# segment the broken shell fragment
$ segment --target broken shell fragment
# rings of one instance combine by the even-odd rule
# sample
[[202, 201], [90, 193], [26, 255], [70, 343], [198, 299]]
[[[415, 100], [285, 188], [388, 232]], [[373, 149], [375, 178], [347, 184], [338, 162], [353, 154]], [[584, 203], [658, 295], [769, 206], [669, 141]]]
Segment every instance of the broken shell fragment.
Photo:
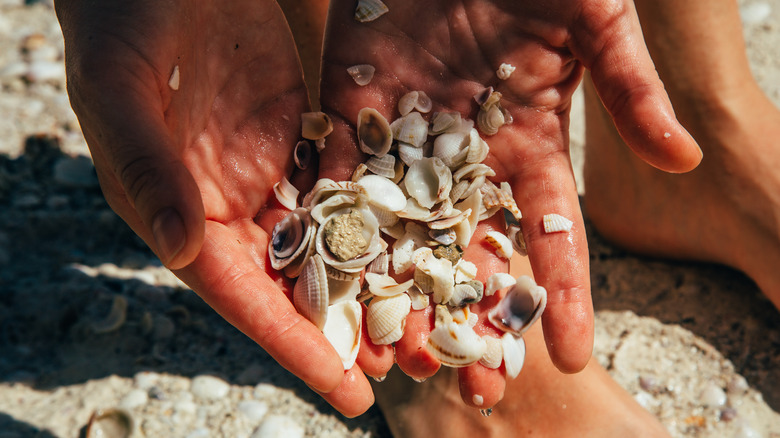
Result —
[[485, 291], [485, 295], [492, 296], [496, 291], [510, 287], [516, 285], [516, 279], [511, 275], [507, 273], [503, 273], [499, 272], [493, 274], [488, 278]]
[[333, 305], [329, 306], [327, 312], [327, 319], [322, 330], [323, 333], [337, 352], [342, 361], [345, 370], [351, 369], [354, 364], [359, 350], [362, 333], [361, 327], [362, 321], [362, 308], [360, 303], [354, 300], [346, 300]]
[[368, 85], [373, 78], [375, 71], [375, 67], [369, 64], [359, 64], [347, 68], [348, 75], [350, 75], [357, 85], [362, 86]]
[[552, 213], [554, 214], [547, 214], [543, 216], [544, 231], [547, 233], [562, 232], [566, 232], [570, 231], [574, 222], [560, 215]]
[[488, 368], [493, 369], [497, 369], [501, 364], [503, 360], [503, 352], [502, 339], [487, 335], [483, 335], [482, 338], [486, 343], [486, 350], [482, 357], [480, 358], [479, 363]]
[[333, 131], [333, 124], [329, 116], [322, 112], [309, 112], [301, 114], [301, 121], [302, 137], [311, 140], [317, 140], [325, 137]]
[[359, 180], [357, 184], [363, 187], [368, 197], [370, 203], [383, 208], [391, 212], [396, 212], [401, 210], [406, 206], [407, 202], [406, 198], [400, 188], [390, 180], [384, 177], [377, 175], [366, 175]]
[[273, 188], [277, 201], [286, 208], [291, 211], [297, 209], [297, 200], [299, 192], [287, 179], [285, 176], [280, 181], [274, 184]]
[[547, 297], [546, 289], [538, 285], [528, 275], [517, 278], [516, 283], [489, 313], [489, 319], [496, 327], [520, 337], [540, 316], [546, 307]]
[[497, 77], [502, 80], [507, 80], [515, 70], [517, 68], [510, 64], [506, 63], [502, 63], [499, 67], [496, 72]]
[[369, 22], [377, 19], [389, 11], [389, 8], [380, 0], [359, 0], [355, 11], [354, 18], [360, 22]]
[[379, 345], [388, 345], [399, 340], [403, 335], [405, 324], [405, 320], [411, 309], [411, 300], [407, 294], [403, 293], [389, 297], [377, 297], [371, 300], [366, 315], [366, 320], [369, 336], [374, 344]]
[[512, 257], [513, 252], [513, 246], [511, 242], [507, 236], [497, 231], [490, 231], [486, 233], [485, 240], [492, 245], [495, 249], [498, 256], [508, 260]]
[[523, 338], [513, 336], [511, 333], [505, 333], [501, 339], [504, 363], [507, 377], [514, 379], [518, 376], [523, 366], [526, 352], [525, 342]]
[[438, 359], [445, 365], [453, 367], [462, 367], [470, 365], [480, 360], [486, 349], [486, 342], [467, 324], [457, 324], [454, 321], [440, 325], [432, 330], [426, 344], [427, 349]]
[[393, 140], [393, 134], [390, 125], [384, 116], [375, 109], [369, 107], [365, 107], [358, 112], [357, 129], [357, 133], [360, 149], [365, 153], [382, 157], [389, 151]]
[[413, 278], [407, 281], [399, 284], [391, 276], [379, 274], [369, 272], [365, 274], [365, 279], [368, 284], [369, 291], [376, 296], [385, 297], [389, 297], [404, 293], [413, 285], [414, 281]]
[[294, 153], [293, 154], [296, 167], [302, 170], [306, 170], [311, 160], [312, 154], [312, 148], [310, 143], [306, 140], [302, 140], [297, 143], [294, 149]]

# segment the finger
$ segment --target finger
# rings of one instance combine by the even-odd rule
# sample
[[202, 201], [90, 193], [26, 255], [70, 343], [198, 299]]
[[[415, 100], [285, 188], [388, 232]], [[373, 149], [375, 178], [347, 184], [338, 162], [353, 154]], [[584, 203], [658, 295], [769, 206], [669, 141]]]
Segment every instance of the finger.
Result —
[[433, 327], [433, 306], [422, 310], [412, 310], [407, 317], [403, 337], [395, 343], [396, 361], [400, 369], [409, 376], [415, 379], [424, 379], [433, 376], [439, 369], [442, 364], [430, 353], [426, 347], [427, 340], [430, 334], [431, 327]]
[[362, 414], [368, 410], [374, 403], [374, 396], [370, 384], [358, 367], [354, 367], [345, 373], [344, 377], [341, 383], [335, 390], [326, 393], [314, 390], [346, 417], [352, 418]]
[[488, 408], [494, 406], [503, 398], [506, 385], [506, 380], [503, 372], [487, 368], [479, 364], [458, 369], [458, 378], [461, 397], [467, 405], [478, 408]]
[[606, 11], [595, 2], [588, 3], [581, 13], [581, 27], [574, 32], [572, 51], [591, 72], [594, 85], [603, 103], [611, 115], [620, 134], [636, 154], [653, 166], [669, 172], [686, 172], [696, 167], [701, 160], [702, 153], [695, 141], [676, 119], [671, 103], [659, 78], [644, 42], [638, 19], [632, 1], [616, 3], [615, 9]]
[[394, 351], [392, 345], [377, 345], [371, 342], [366, 322], [367, 310], [365, 305], [362, 305], [363, 310], [362, 315], [362, 330], [361, 343], [357, 359], [357, 363], [364, 373], [375, 378], [384, 378], [394, 363]]
[[297, 313], [292, 304], [280, 288], [281, 280], [269, 277], [262, 269], [270, 264], [265, 254], [244, 249], [253, 241], [258, 248], [267, 248], [268, 236], [250, 220], [228, 226], [209, 221], [202, 251], [193, 263], [175, 273], [196, 290], [203, 300], [212, 307], [225, 319], [255, 341], [285, 368], [319, 391], [328, 392], [335, 390], [341, 383], [344, 373], [342, 362], [336, 352], [317, 327]]

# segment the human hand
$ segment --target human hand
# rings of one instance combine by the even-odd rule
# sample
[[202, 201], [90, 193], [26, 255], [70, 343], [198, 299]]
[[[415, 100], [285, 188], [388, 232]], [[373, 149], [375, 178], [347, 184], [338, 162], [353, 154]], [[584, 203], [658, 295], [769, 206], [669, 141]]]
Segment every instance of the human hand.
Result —
[[[694, 168], [702, 157], [699, 148], [676, 119], [643, 42], [641, 31], [631, 2], [599, 0], [536, 2], [472, 0], [468, 1], [388, 2], [389, 12], [370, 24], [354, 21], [354, 1], [332, 0], [323, 60], [321, 102], [324, 110], [333, 117], [336, 128], [321, 159], [321, 175], [346, 180], [358, 162], [365, 161], [355, 142], [355, 124], [359, 109], [372, 106], [391, 120], [397, 117], [397, 100], [408, 91], [423, 90], [434, 101], [434, 110], [456, 111], [474, 120], [477, 115], [473, 95], [490, 84], [503, 94], [502, 105], [515, 121], [487, 139], [491, 151], [485, 162], [496, 171], [495, 181], [508, 181], [524, 217], [522, 221], [529, 257], [538, 283], [548, 290], [548, 305], [542, 320], [548, 349], [555, 365], [565, 373], [581, 370], [590, 358], [593, 340], [593, 313], [590, 292], [586, 237], [568, 153], [568, 128], [571, 97], [586, 67], [590, 71], [599, 94], [625, 140], [641, 158], [666, 171], [681, 172]], [[408, 317], [406, 335], [395, 347], [399, 366], [412, 377], [426, 377], [436, 372], [439, 364], [421, 347], [431, 323], [428, 315], [415, 311]], [[485, 407], [497, 403], [504, 389], [502, 373], [476, 365], [458, 370], [463, 400], [470, 405], [474, 394], [482, 394]], [[555, 212], [575, 221], [571, 233], [545, 234], [542, 229], [542, 215]], [[377, 68], [372, 83], [359, 88], [346, 72], [348, 66], [369, 63]], [[389, 367], [387, 359], [364, 357], [359, 362], [366, 372], [382, 375]], [[501, 63], [510, 63], [518, 68], [507, 81], [499, 81], [495, 72]], [[488, 271], [502, 268], [494, 259], [480, 257]]]
[[[288, 212], [275, 202], [272, 184], [293, 173], [292, 150], [300, 135], [300, 114], [308, 110], [307, 96], [293, 42], [281, 11], [274, 1], [190, 2], [141, 2], [61, 0], [55, 3], [65, 39], [69, 94], [90, 148], [103, 191], [109, 204], [172, 270], [228, 321], [257, 342], [281, 364], [318, 391], [329, 394], [332, 404], [346, 415], [362, 414], [373, 402], [372, 390], [357, 367], [345, 374], [340, 359], [323, 335], [295, 311], [288, 297], [290, 282], [274, 272], [268, 263], [267, 248], [271, 229]], [[306, 187], [316, 175], [297, 173], [290, 178], [300, 187]], [[180, 74], [179, 84], [168, 83], [176, 67]]]

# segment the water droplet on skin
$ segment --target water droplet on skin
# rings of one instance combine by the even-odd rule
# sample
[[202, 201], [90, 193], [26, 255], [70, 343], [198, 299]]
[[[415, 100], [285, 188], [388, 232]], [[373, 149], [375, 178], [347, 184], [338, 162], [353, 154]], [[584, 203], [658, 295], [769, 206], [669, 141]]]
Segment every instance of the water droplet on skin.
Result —
[[387, 375], [383, 375], [385, 376], [375, 377], [373, 377], [374, 381], [381, 383], [382, 382], [387, 378]]
[[492, 414], [493, 410], [492, 408], [489, 408], [485, 409], [480, 409], [480, 413], [485, 417], [489, 417]]
[[422, 383], [426, 381], [427, 379], [427, 377], [418, 378], [414, 378], [413, 376], [413, 380], [419, 383]]

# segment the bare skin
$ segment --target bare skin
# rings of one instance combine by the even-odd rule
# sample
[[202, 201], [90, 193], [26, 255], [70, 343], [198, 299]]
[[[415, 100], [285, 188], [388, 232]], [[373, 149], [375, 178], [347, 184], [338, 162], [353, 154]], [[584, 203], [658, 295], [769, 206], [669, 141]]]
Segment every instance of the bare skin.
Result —
[[721, 263], [741, 270], [751, 277], [776, 306], [780, 308], [780, 278], [775, 270], [780, 262], [780, 251], [777, 215], [780, 210], [780, 177], [777, 172], [780, 156], [777, 151], [777, 140], [780, 136], [780, 113], [759, 89], [749, 70], [736, 1], [726, 0], [701, 2], [636, 1], [650, 51], [671, 98], [678, 118], [701, 145], [704, 155], [701, 165], [690, 173], [671, 175], [652, 168], [629, 154], [591, 88], [587, 88], [586, 206], [589, 216], [600, 233], [622, 246], [634, 251], [661, 257]]

